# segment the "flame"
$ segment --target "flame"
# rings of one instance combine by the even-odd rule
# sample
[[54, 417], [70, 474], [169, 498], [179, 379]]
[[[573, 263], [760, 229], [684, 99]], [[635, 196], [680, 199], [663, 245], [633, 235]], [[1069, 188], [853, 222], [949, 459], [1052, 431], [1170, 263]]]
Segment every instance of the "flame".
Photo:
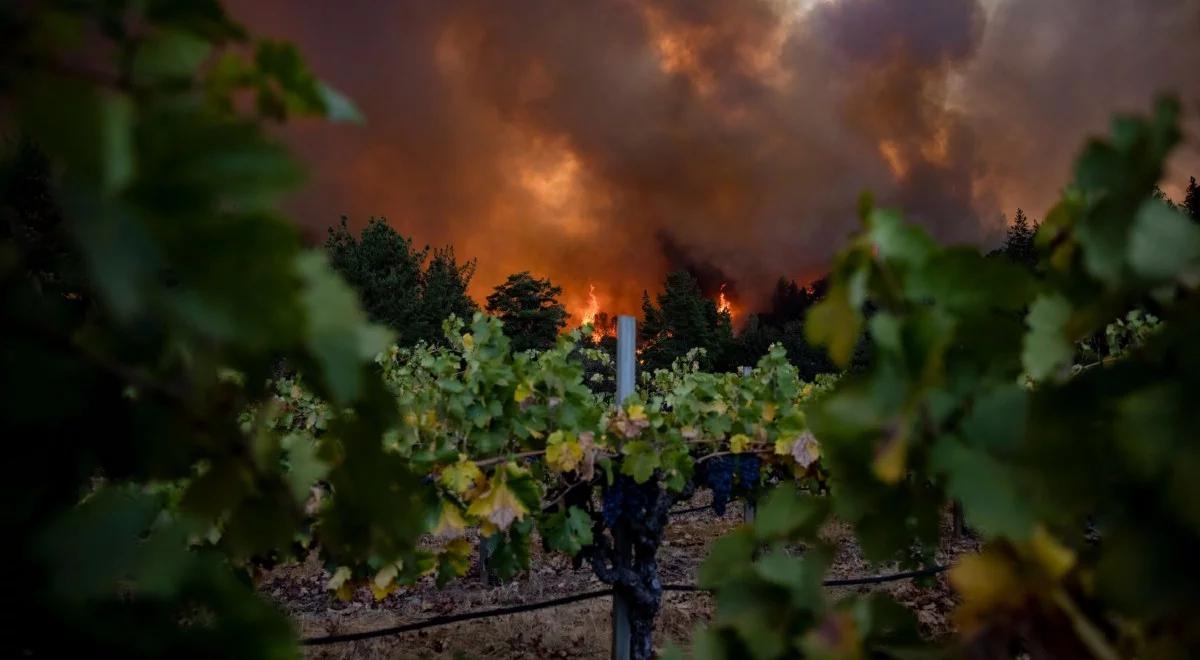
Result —
[[588, 303], [581, 314], [581, 325], [593, 325], [592, 336], [593, 341], [599, 343], [605, 336], [615, 336], [615, 331], [608, 316], [600, 310], [600, 304], [595, 292], [595, 285], [589, 283]]
[[598, 300], [595, 294], [595, 284], [589, 284], [588, 305], [582, 313], [582, 325], [593, 324], [600, 310]]
[[733, 311], [731, 302], [727, 298], [725, 293], [726, 283], [722, 283], [718, 294], [717, 307], [719, 312], [724, 313], [728, 313], [733, 317]]

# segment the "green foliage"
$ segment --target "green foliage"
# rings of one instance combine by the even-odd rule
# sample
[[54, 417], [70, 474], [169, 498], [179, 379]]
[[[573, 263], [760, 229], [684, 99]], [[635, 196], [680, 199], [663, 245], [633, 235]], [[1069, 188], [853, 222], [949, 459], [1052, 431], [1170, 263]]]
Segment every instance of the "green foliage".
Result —
[[[335, 554], [397, 556], [414, 546], [424, 515], [411, 499], [421, 491], [406, 464], [387, 460], [377, 438], [397, 413], [369, 359], [386, 341], [386, 332], [366, 323], [352, 295], [317, 255], [302, 251], [293, 225], [275, 212], [274, 203], [298, 178], [298, 169], [265, 129], [264, 122], [298, 116], [351, 116], [354, 108], [315, 79], [288, 45], [248, 41], [215, 2], [17, 3], [0, 9], [7, 36], [0, 57], [0, 82], [20, 136], [2, 168], [4, 229], [0, 236], [0, 430], [12, 450], [9, 459], [21, 468], [5, 483], [7, 532], [3, 558], [24, 604], [9, 619], [8, 654], [138, 656], [294, 656], [291, 625], [274, 609], [256, 598], [246, 579], [252, 565], [289, 557], [295, 537], [319, 516], [324, 540]], [[252, 416], [238, 422], [236, 413], [266, 399], [265, 379], [279, 356], [287, 357], [321, 398], [356, 407], [354, 421], [338, 421], [321, 440], [273, 433]], [[328, 506], [306, 514], [302, 499], [317, 478], [330, 485]], [[254, 111], [242, 112], [235, 101], [248, 93], [259, 100]]]
[[[476, 315], [468, 328], [454, 317], [445, 322], [446, 346], [391, 347], [376, 358], [401, 418], [384, 436], [389, 460], [403, 460], [435, 478], [437, 496], [418, 506], [430, 514], [429, 529], [440, 543], [404, 556], [402, 565], [364, 566], [323, 546], [339, 579], [329, 586], [345, 597], [354, 585], [368, 584], [379, 598], [436, 565], [440, 580], [465, 572], [467, 563], [455, 563], [468, 527], [478, 527], [490, 546], [489, 566], [503, 578], [527, 567], [534, 527], [548, 548], [574, 555], [596, 551], [594, 528], [601, 516], [592, 494], [609, 484], [608, 468], [639, 483], [656, 482], [677, 493], [687, 489], [696, 463], [726, 453], [755, 453], [780, 473], [819, 489], [823, 479], [820, 444], [810, 435], [802, 408], [832, 387], [832, 379], [803, 383], [780, 347], [773, 347], [748, 376], [700, 372], [698, 349], [665, 370], [643, 376], [646, 394], [614, 410], [609, 396], [597, 394], [585, 384], [580, 330], [561, 337], [554, 348], [538, 353], [514, 350], [498, 319]], [[289, 474], [295, 497], [314, 485], [311, 476], [320, 472], [306, 461], [304, 438], [324, 447], [341, 414], [306, 391], [301, 380], [286, 378], [274, 382], [275, 399], [243, 416], [289, 438]], [[322, 529], [315, 540], [329, 544], [330, 530]]]
[[411, 346], [419, 342], [438, 343], [442, 340], [441, 323], [448, 316], [469, 317], [478, 307], [466, 292], [475, 270], [475, 261], [458, 264], [452, 248], [415, 250], [410, 239], [399, 234], [383, 218], [372, 218], [358, 237], [354, 236], [343, 217], [339, 225], [329, 230], [324, 248], [334, 268], [356, 291], [371, 320], [395, 330], [400, 346]]
[[[988, 545], [953, 569], [962, 653], [990, 658], [1037, 648], [1057, 657], [1190, 657], [1200, 652], [1194, 555], [1200, 549], [1198, 416], [1200, 227], [1152, 198], [1166, 157], [1179, 138], [1177, 103], [1163, 102], [1152, 118], [1119, 118], [1111, 139], [1093, 141], [1078, 161], [1074, 181], [1037, 234], [1040, 279], [1015, 264], [937, 245], [894, 213], [862, 203], [864, 230], [838, 255], [826, 297], [805, 320], [805, 333], [845, 366], [865, 332], [873, 344], [870, 368], [838, 382], [805, 383], [781, 346], [770, 346], [750, 374], [707, 373], [700, 364], [727, 347], [728, 321], [686, 275], [674, 274], [655, 305], [646, 300], [647, 362], [671, 368], [649, 375], [646, 391], [616, 407], [586, 386], [577, 333], [555, 339], [565, 318], [551, 284], [521, 273], [489, 302], [520, 341], [511, 341], [493, 317], [443, 323], [444, 345], [387, 346], [390, 332], [371, 323], [324, 255], [306, 252], [274, 204], [298, 178], [298, 169], [263, 124], [295, 116], [357, 117], [352, 105], [315, 79], [290, 45], [249, 40], [213, 2], [22, 3], [3, 6], [0, 78], [22, 140], [2, 167], [4, 227], [0, 242], [0, 424], [14, 469], [3, 482], [10, 590], [25, 599], [9, 616], [8, 655], [294, 657], [292, 626], [248, 586], [254, 571], [312, 548], [333, 568], [328, 587], [343, 597], [362, 584], [379, 598], [427, 573], [443, 582], [466, 571], [470, 549], [462, 530], [475, 525], [490, 540], [493, 569], [508, 576], [527, 566], [535, 529], [552, 549], [581, 554], [600, 551], [595, 495], [620, 474], [682, 495], [699, 463], [728, 454], [753, 454], [810, 493], [786, 485], [766, 497], [758, 521], [717, 542], [699, 577], [718, 594], [715, 624], [696, 641], [704, 657], [913, 657], [922, 652], [911, 617], [881, 597], [829, 603], [819, 586], [832, 555], [816, 533], [833, 516], [854, 526], [868, 559], [914, 566], [932, 559], [944, 502], [958, 497]], [[422, 270], [408, 243], [382, 237], [370, 251], [378, 283], [436, 282], [436, 296], [461, 297], [468, 276], [447, 251]], [[1109, 353], [1096, 363], [1075, 365], [1082, 341], [1104, 332]], [[432, 324], [418, 304], [394, 312]], [[296, 374], [270, 379], [281, 356]]]
[[591, 517], [579, 507], [572, 507], [566, 512], [559, 512], [552, 514], [544, 519], [539, 531], [551, 549], [563, 552], [569, 555], [578, 554], [583, 547], [589, 545], [593, 542]]
[[488, 296], [486, 303], [486, 312], [500, 319], [516, 351], [541, 350], [554, 346], [559, 332], [566, 324], [568, 313], [558, 299], [562, 292], [561, 288], [551, 283], [549, 279], [539, 279], [525, 271], [511, 275]]
[[722, 358], [732, 342], [732, 322], [728, 312], [720, 312], [713, 301], [704, 297], [695, 278], [685, 270], [668, 274], [663, 292], [652, 303], [647, 293], [643, 298], [643, 317], [640, 334], [643, 345], [640, 361], [648, 369], [666, 368], [675, 360], [695, 348], [705, 349], [702, 366], [708, 370], [718, 364], [723, 364]]
[[[864, 551], [874, 561], [913, 565], [932, 560], [943, 502], [956, 497], [988, 543], [980, 555], [962, 558], [949, 577], [959, 595], [957, 652], [975, 657], [1002, 657], [1038, 649], [1055, 657], [1188, 657], [1200, 650], [1200, 602], [1189, 588], [1197, 570], [1188, 558], [1200, 541], [1194, 506], [1197, 456], [1195, 407], [1187, 403], [1200, 362], [1194, 337], [1200, 330], [1195, 272], [1200, 256], [1190, 248], [1200, 229], [1151, 197], [1165, 157], [1178, 138], [1178, 104], [1164, 100], [1150, 119], [1118, 118], [1111, 139], [1092, 141], [1078, 161], [1076, 180], [1038, 233], [1043, 277], [1033, 282], [1025, 269], [959, 248], [939, 248], [892, 213], [864, 205], [864, 229], [838, 257], [828, 298], [809, 316], [810, 336], [825, 342], [840, 359], [864, 322], [876, 348], [870, 370], [844, 380], [808, 412], [831, 483], [830, 514], [853, 525]], [[910, 657], [917, 641], [909, 625], [885, 616], [846, 616], [873, 610], [856, 597], [829, 607], [820, 593], [768, 588], [773, 562], [791, 561], [790, 574], [821, 573], [825, 563], [815, 531], [826, 518], [792, 494], [770, 498], [771, 512], [742, 534], [756, 542], [721, 541], [706, 565], [705, 575], [737, 577], [717, 580], [718, 616], [699, 649], [708, 657]], [[1077, 342], [1105, 329], [1114, 344], [1104, 361], [1073, 367]], [[782, 559], [752, 550], [774, 533], [813, 548], [801, 559]], [[790, 517], [775, 510], [781, 501], [795, 509]], [[867, 303], [877, 310], [868, 323], [861, 314]], [[1163, 248], [1152, 257], [1148, 244]]]
[[[767, 312], [748, 315], [724, 362], [729, 366], [753, 364], [767, 351], [770, 345], [780, 343], [787, 351], [789, 360], [796, 366], [804, 379], [814, 379], [818, 374], [835, 373], [837, 369], [824, 349], [809, 342], [806, 336], [804, 319], [809, 309], [825, 297], [828, 281], [823, 278], [801, 288], [794, 280], [779, 278]], [[869, 352], [869, 344], [861, 339], [855, 346], [849, 369], [853, 371], [862, 367]]]

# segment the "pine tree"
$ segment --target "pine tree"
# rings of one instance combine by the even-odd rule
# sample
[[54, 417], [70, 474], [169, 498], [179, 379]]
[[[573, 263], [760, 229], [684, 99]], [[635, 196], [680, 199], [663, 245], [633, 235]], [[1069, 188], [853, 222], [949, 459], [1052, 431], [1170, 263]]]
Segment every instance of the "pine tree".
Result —
[[1011, 261], [1031, 267], [1036, 263], [1036, 252], [1034, 244], [1034, 240], [1039, 224], [1035, 221], [1031, 223], [1022, 208], [1018, 208], [1012, 222], [1008, 227], [1005, 241], [1001, 251]]
[[426, 256], [425, 252], [413, 249], [412, 241], [396, 232], [383, 218], [372, 218], [357, 237], [348, 229], [348, 219], [343, 216], [338, 226], [330, 228], [325, 245], [331, 264], [357, 292], [364, 308], [371, 320], [388, 326], [397, 332], [400, 344], [415, 343], [424, 333], [418, 319], [421, 265]]
[[1191, 177], [1185, 192], [1185, 196], [1184, 200], [1179, 208], [1197, 222], [1200, 222], [1200, 188], [1195, 177]]
[[472, 259], [462, 264], [457, 262], [452, 246], [440, 249], [434, 249], [421, 277], [419, 317], [423, 334], [427, 341], [438, 344], [442, 339], [442, 321], [451, 314], [468, 321], [479, 308], [476, 302], [468, 295], [467, 291], [476, 269], [476, 261]]
[[390, 327], [397, 332], [397, 342], [404, 347], [422, 341], [435, 344], [444, 342], [441, 328], [443, 320], [452, 313], [468, 319], [479, 308], [466, 292], [475, 270], [474, 260], [458, 265], [452, 247], [436, 250], [414, 248], [411, 240], [401, 235], [382, 218], [372, 218], [357, 238], [349, 229], [347, 218], [343, 217], [337, 226], [329, 230], [325, 248], [332, 265], [357, 292], [364, 308], [372, 320]]
[[503, 321], [505, 334], [511, 339], [513, 351], [520, 351], [532, 349], [542, 350], [553, 347], [559, 332], [566, 324], [568, 313], [558, 299], [562, 292], [561, 288], [552, 284], [549, 279], [534, 278], [527, 270], [511, 275], [487, 297], [486, 311]]
[[663, 292], [657, 296], [657, 305], [651, 302], [647, 293], [643, 296], [643, 343], [642, 362], [650, 369], [669, 366], [675, 358], [683, 356], [692, 348], [703, 348], [707, 352], [703, 367], [725, 366], [724, 358], [732, 343], [732, 322], [728, 312], [718, 312], [715, 302], [704, 297], [696, 279], [685, 270], [668, 274]]
[[647, 291], [644, 290], [642, 300], [642, 320], [639, 334], [643, 337], [656, 337], [665, 332], [665, 323], [660, 312], [652, 301]]

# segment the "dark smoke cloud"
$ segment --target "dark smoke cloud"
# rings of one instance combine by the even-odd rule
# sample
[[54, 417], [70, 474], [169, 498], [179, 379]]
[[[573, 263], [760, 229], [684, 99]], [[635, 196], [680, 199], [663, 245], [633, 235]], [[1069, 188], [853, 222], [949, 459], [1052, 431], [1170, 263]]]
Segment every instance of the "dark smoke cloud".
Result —
[[987, 28], [977, 56], [960, 73], [962, 111], [970, 115], [984, 172], [975, 185], [991, 190], [1010, 212], [1018, 204], [1035, 213], [1046, 210], [1070, 175], [1071, 162], [1084, 136], [1107, 131], [1113, 112], [1145, 112], [1154, 98], [1165, 92], [1177, 93], [1186, 106], [1188, 142], [1178, 151], [1164, 189], [1178, 200], [1189, 175], [1200, 176], [1199, 126], [1200, 112], [1200, 0], [1010, 0], [998, 3], [987, 19]]
[[714, 298], [723, 291], [733, 299], [737, 299], [737, 280], [709, 261], [696, 261], [690, 251], [681, 247], [670, 235], [663, 233], [658, 236], [659, 245], [667, 270], [672, 272], [682, 270], [687, 271], [696, 281], [702, 294], [707, 297]]
[[[1100, 131], [1114, 109], [1145, 109], [1158, 91], [1174, 89], [1196, 106], [1200, 49], [1200, 0], [680, 0], [569, 2], [550, 0], [297, 3], [284, 0], [242, 0], [234, 12], [261, 32], [295, 39], [319, 73], [357, 99], [369, 119], [366, 127], [303, 125], [289, 135], [314, 172], [310, 185], [295, 202], [296, 215], [308, 227], [324, 227], [345, 212], [359, 222], [378, 214], [420, 242], [453, 243], [459, 255], [478, 258], [477, 298], [511, 271], [530, 269], [565, 285], [568, 300], [578, 310], [593, 282], [605, 308], [635, 312], [643, 289], [655, 289], [668, 268], [682, 264], [730, 281], [752, 305], [781, 276], [808, 278], [819, 274], [854, 223], [856, 194], [870, 188], [884, 202], [901, 206], [945, 241], [990, 242], [1001, 232], [1001, 213], [1022, 205], [1037, 217], [1068, 177], [1070, 160], [1087, 133]], [[1200, 172], [1195, 151], [1181, 155], [1176, 170]]]

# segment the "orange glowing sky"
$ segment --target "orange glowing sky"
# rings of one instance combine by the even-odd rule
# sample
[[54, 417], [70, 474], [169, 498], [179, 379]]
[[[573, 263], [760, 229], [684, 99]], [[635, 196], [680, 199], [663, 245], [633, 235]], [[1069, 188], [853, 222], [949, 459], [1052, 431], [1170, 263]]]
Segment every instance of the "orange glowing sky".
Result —
[[1159, 91], [1180, 93], [1189, 111], [1191, 142], [1177, 156], [1165, 191], [1177, 197], [1186, 174], [1200, 172], [1196, 120], [1200, 106], [1200, 0], [1059, 0], [612, 0], [576, 3], [553, 0], [511, 0], [500, 5], [482, 0], [304, 3], [281, 0], [240, 0], [232, 10], [258, 32], [296, 40], [318, 73], [357, 101], [368, 119], [364, 127], [305, 124], [287, 129], [287, 138], [311, 168], [310, 182], [291, 204], [298, 221], [318, 235], [345, 213], [356, 228], [378, 214], [419, 244], [453, 245], [459, 257], [479, 260], [471, 292], [479, 301], [510, 273], [527, 269], [560, 285], [577, 322], [600, 311], [638, 314], [643, 291], [656, 292], [668, 270], [686, 266], [700, 274], [705, 293], [716, 301], [724, 284], [735, 317], [762, 306], [777, 277], [815, 280], [854, 224], [854, 202], [864, 188], [908, 213], [944, 241], [995, 243], [1016, 206], [1040, 218], [1069, 177], [1071, 159], [1087, 135], [1104, 130], [1113, 111], [1144, 110]]

